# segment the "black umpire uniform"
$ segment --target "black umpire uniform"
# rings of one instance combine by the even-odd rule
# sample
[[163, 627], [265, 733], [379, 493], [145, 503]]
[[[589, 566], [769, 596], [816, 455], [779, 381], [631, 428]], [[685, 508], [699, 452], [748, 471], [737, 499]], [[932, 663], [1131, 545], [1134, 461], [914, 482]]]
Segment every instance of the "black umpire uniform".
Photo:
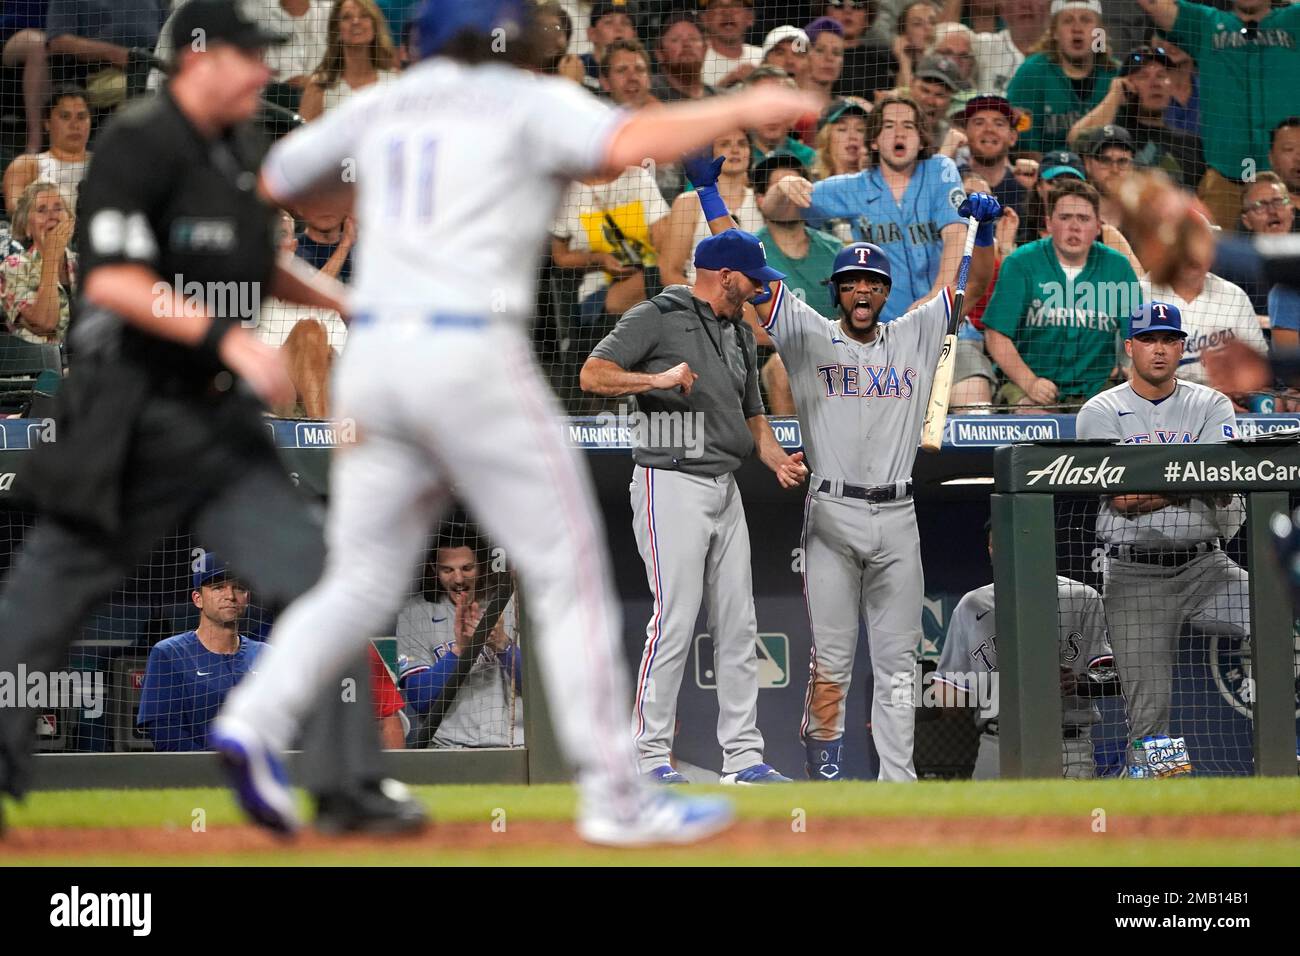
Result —
[[[150, 335], [110, 312], [83, 302], [69, 334], [70, 373], [57, 399], [56, 440], [32, 452], [29, 472], [18, 479], [43, 519], [29, 536], [0, 601], [0, 671], [49, 671], [60, 667], [79, 626], [163, 536], [188, 527], [202, 546], [221, 555], [267, 606], [278, 610], [316, 583], [323, 566], [323, 530], [287, 476], [270, 439], [258, 398], [218, 360], [215, 331], [198, 349]], [[269, 290], [273, 279], [275, 214], [256, 194], [257, 171], [265, 147], [249, 124], [207, 139], [182, 111], [168, 89], [147, 101], [133, 103], [106, 126], [81, 189], [79, 235], [84, 282], [99, 268], [119, 264], [142, 265], [168, 284], [198, 284], [239, 302], [228, 290]], [[367, 664], [356, 664], [354, 700], [334, 688], [307, 726], [301, 783], [333, 799], [377, 785], [383, 774]], [[242, 16], [231, 0], [192, 0], [173, 28], [186, 41], [195, 28], [205, 29], [207, 43], [228, 42], [251, 50], [284, 40]], [[35, 716], [29, 709], [0, 709], [0, 789], [19, 797], [29, 784]], [[363, 828], [365, 820], [347, 818], [340, 829]], [[216, 322], [238, 323], [240, 316], [217, 316]]]

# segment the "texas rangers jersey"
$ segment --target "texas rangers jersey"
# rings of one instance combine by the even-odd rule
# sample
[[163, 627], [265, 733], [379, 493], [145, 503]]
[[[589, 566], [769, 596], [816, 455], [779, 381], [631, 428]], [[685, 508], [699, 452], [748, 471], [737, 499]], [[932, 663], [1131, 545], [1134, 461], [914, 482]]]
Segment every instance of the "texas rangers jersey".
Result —
[[891, 291], [880, 317], [886, 324], [902, 314], [912, 304], [930, 291], [939, 273], [943, 251], [942, 228], [963, 221], [957, 211], [966, 196], [956, 167], [948, 157], [937, 156], [918, 161], [901, 200], [896, 201], [879, 168], [831, 177], [814, 184], [811, 207], [802, 210], [803, 218], [816, 228], [822, 228], [828, 220], [843, 219], [849, 222], [854, 240], [878, 244], [888, 256], [892, 273]]
[[[1236, 438], [1235, 412], [1227, 396], [1209, 387], [1176, 379], [1175, 393], [1157, 402], [1142, 398], [1127, 382], [1094, 396], [1081, 408], [1076, 421], [1076, 437], [1080, 440], [1107, 440], [1127, 444], [1222, 443]], [[1131, 545], [1143, 548], [1180, 548], [1219, 537], [1230, 538], [1239, 530], [1244, 514], [1240, 500], [1235, 498], [1220, 507], [1211, 496], [1176, 499], [1174, 504], [1150, 513], [1128, 516], [1117, 513], [1105, 498], [1097, 519], [1097, 537], [1107, 545]]]
[[[433, 739], [435, 744], [443, 746], [519, 746], [523, 744], [523, 702], [512, 685], [511, 672], [514, 668], [511, 656], [517, 647], [516, 606], [513, 596], [501, 614], [501, 626], [513, 644], [500, 654], [485, 646], [464, 681], [460, 686]], [[399, 614], [397, 626], [399, 680], [403, 681], [426, 669], [446, 666], [454, 635], [455, 607], [450, 601], [431, 602], [418, 598], [405, 606]]]
[[435, 58], [409, 69], [397, 81], [368, 88], [275, 145], [262, 171], [272, 195], [289, 198], [321, 181], [355, 182], [358, 240], [352, 287], [353, 312], [419, 319], [430, 313], [522, 323], [534, 311], [536, 272], [542, 250], [535, 238], [548, 232], [567, 182], [602, 167], [607, 141], [624, 118], [575, 84], [494, 64], [467, 66]]
[[879, 327], [875, 341], [862, 345], [844, 334], [839, 322], [826, 319], [779, 283], [765, 330], [771, 335], [786, 366], [801, 425], [808, 465], [816, 475], [862, 485], [879, 485], [911, 478], [931, 385], [952, 304], [947, 290], [895, 321]]
[[[993, 583], [966, 593], [958, 604], [950, 620], [935, 678], [960, 689], [975, 692], [978, 688], [978, 675], [998, 671]], [[1097, 591], [1086, 584], [1057, 575], [1059, 618], [1058, 626], [1060, 665], [1080, 680], [1087, 680], [1090, 668], [1113, 665], [1112, 652], [1108, 640], [1102, 601]], [[1066, 693], [1063, 698], [1063, 725], [1089, 725], [1101, 719], [1097, 710], [1089, 699]]]

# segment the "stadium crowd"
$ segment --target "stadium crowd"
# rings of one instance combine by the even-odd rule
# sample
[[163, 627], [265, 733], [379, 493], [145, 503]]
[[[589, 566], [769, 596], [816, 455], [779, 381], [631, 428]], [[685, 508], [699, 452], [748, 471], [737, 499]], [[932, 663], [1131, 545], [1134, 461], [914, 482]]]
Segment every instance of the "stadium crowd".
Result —
[[[788, 130], [779, 124], [732, 132], [714, 141], [714, 154], [727, 157], [719, 187], [740, 228], [760, 234], [797, 296], [820, 303], [829, 260], [841, 244], [862, 239], [882, 245], [898, 277], [884, 318], [897, 316], [951, 282], [962, 227], [955, 211], [964, 187], [988, 188], [1008, 210], [997, 244], [999, 268], [990, 291], [963, 322], [953, 401], [956, 412], [1068, 412], [1127, 375], [1121, 343], [1128, 314], [1153, 291], [1121, 229], [1121, 194], [1137, 171], [1157, 168], [1200, 196], [1208, 220], [1225, 234], [1293, 232], [1300, 184], [1300, 88], [1290, 81], [1300, 64], [1291, 24], [1299, 7], [1260, 0], [981, 0], [769, 0], [544, 0], [536, 10], [549, 49], [544, 68], [627, 110], [718, 95], [752, 83], [788, 84], [817, 94], [824, 109]], [[31, 343], [62, 344], [76, 292], [75, 200], [102, 120], [125, 102], [159, 88], [171, 52], [166, 23], [183, 0], [30, 0], [6, 5], [0, 24], [3, 59], [0, 142], [7, 227], [0, 290], [5, 332]], [[669, 285], [693, 281], [693, 249], [709, 232], [680, 167], [645, 165], [604, 180], [573, 183], [556, 217], [544, 259], [535, 343], [557, 391], [571, 413], [594, 413], [604, 406], [575, 387], [578, 367], [625, 310]], [[392, 80], [409, 60], [411, 0], [250, 0], [259, 15], [292, 38], [267, 54], [274, 73], [262, 119], [271, 137], [313, 120], [363, 88]], [[1159, 293], [1182, 307], [1191, 332], [1187, 374], [1199, 381], [1199, 351], [1236, 338], [1261, 351], [1300, 335], [1300, 315], [1291, 296], [1197, 260]], [[328, 413], [327, 372], [347, 336], [338, 316], [299, 311], [272, 300], [262, 303], [259, 336], [290, 351], [299, 400], [280, 413], [320, 418]], [[296, 220], [283, 248], [346, 284], [356, 224], [335, 218]], [[779, 358], [748, 309], [760, 346], [765, 404], [774, 414], [793, 411]], [[1288, 409], [1286, 394], [1232, 395], [1241, 410]], [[811, 203], [792, 202], [804, 183], [812, 183]]]

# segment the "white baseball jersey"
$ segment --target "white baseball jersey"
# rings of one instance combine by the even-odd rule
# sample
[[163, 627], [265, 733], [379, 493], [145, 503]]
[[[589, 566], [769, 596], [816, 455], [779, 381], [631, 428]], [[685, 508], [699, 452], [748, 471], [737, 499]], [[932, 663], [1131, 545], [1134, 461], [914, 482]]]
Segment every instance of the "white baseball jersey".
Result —
[[356, 182], [358, 230], [364, 237], [355, 250], [351, 305], [354, 313], [380, 313], [398, 320], [417, 320], [431, 313], [526, 323], [535, 306], [535, 275], [542, 249], [536, 238], [548, 232], [567, 182], [603, 166], [607, 142], [624, 117], [567, 80], [530, 74], [502, 65], [467, 66], [434, 58], [410, 69], [395, 82], [369, 88], [274, 146], [262, 170], [273, 196], [293, 197], [311, 185], [338, 177]]
[[[1139, 396], [1128, 382], [1096, 395], [1081, 408], [1076, 421], [1076, 437], [1080, 440], [1106, 440], [1128, 444], [1222, 443], [1236, 438], [1235, 412], [1227, 396], [1209, 387], [1176, 379], [1175, 393], [1157, 403]], [[1181, 548], [1218, 537], [1231, 538], [1244, 520], [1244, 508], [1238, 497], [1221, 508], [1207, 495], [1145, 514], [1126, 516], [1115, 512], [1105, 498], [1097, 519], [1097, 537], [1107, 545], [1131, 545], [1143, 548]]]
[[[972, 690], [980, 673], [994, 673], [998, 671], [995, 626], [994, 584], [988, 584], [965, 594], [952, 614], [934, 679], [964, 690]], [[1060, 665], [1081, 680], [1087, 679], [1090, 667], [1111, 665], [1112, 652], [1108, 641], [1102, 599], [1096, 590], [1086, 584], [1057, 575], [1059, 617]], [[1095, 724], [1101, 717], [1090, 699], [1063, 694], [1063, 726]]]
[[862, 345], [844, 334], [838, 321], [827, 319], [779, 283], [765, 328], [771, 335], [787, 369], [802, 428], [808, 465], [819, 476], [870, 486], [910, 479], [915, 460], [931, 385], [952, 305], [947, 290], [905, 315], [879, 327], [875, 341]]
[[[523, 746], [523, 701], [514, 691], [512, 679], [501, 657], [489, 647], [484, 647], [456, 694], [433, 739], [435, 744], [443, 746]], [[449, 601], [430, 602], [419, 597], [406, 605], [399, 614], [397, 628], [400, 679], [432, 666], [450, 651], [454, 635], [455, 606]], [[506, 634], [517, 647], [516, 606], [513, 596], [501, 614], [501, 624]]]
[[1184, 343], [1184, 354], [1179, 364], [1178, 379], [1186, 381], [1208, 384], [1201, 357], [1205, 350], [1220, 346], [1233, 339], [1239, 340], [1262, 355], [1268, 355], [1268, 346], [1249, 298], [1240, 287], [1216, 275], [1208, 273], [1201, 294], [1190, 302], [1177, 295], [1171, 287], [1151, 284], [1149, 280], [1142, 280], [1144, 301], [1163, 301], [1177, 306], [1181, 312], [1183, 330], [1188, 333]]

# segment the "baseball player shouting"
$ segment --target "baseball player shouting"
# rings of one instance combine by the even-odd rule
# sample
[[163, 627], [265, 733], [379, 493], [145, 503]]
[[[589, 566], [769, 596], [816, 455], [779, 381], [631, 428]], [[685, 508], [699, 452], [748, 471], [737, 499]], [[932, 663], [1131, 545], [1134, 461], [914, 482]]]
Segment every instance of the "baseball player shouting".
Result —
[[[763, 760], [763, 739], [757, 727], [758, 669], [749, 533], [734, 472], [753, 450], [787, 489], [798, 486], [808, 476], [800, 454], [786, 455], [774, 436], [759, 395], [755, 336], [742, 319], [743, 304], [783, 274], [767, 266], [761, 242], [747, 232], [730, 229], [701, 241], [695, 252], [695, 289], [678, 285], [628, 311], [585, 362], [580, 381], [586, 390], [605, 396], [637, 395], [640, 412], [669, 427], [642, 429], [634, 453], [636, 465], [630, 489], [636, 537], [655, 601], [637, 680], [633, 726], [642, 771], [662, 783], [687, 782], [669, 763], [678, 692], [702, 597], [708, 594], [709, 626], [715, 647], [719, 709], [718, 738], [724, 752], [721, 783], [742, 785], [790, 782]], [[693, 432], [695, 448], [682, 444]]]
[[[786, 366], [802, 426], [811, 473], [803, 529], [804, 583], [813, 641], [809, 683], [801, 732], [807, 747], [809, 776], [819, 780], [840, 779], [845, 699], [849, 688], [860, 617], [866, 620], [876, 692], [872, 704], [873, 737], [880, 756], [879, 780], [915, 781], [913, 688], [921, 629], [923, 574], [910, 480], [932, 380], [951, 311], [952, 290], [943, 287], [939, 295], [886, 325], [879, 318], [892, 286], [891, 264], [878, 245], [854, 242], [837, 255], [828, 285], [840, 318], [830, 322], [776, 281], [769, 286], [770, 298], [755, 305]], [[967, 297], [978, 302], [992, 274], [994, 225], [1002, 209], [994, 197], [975, 193], [961, 202], [960, 214], [979, 220]], [[717, 166], [692, 157], [687, 165], [714, 233], [731, 224], [712, 183]]]
[[[1244, 521], [1244, 507], [1239, 496], [1133, 494], [1103, 498], [1095, 532], [1109, 555], [1104, 576], [1104, 600], [1115, 656], [1125, 693], [1131, 737], [1169, 734], [1174, 657], [1181, 627], [1186, 621], [1226, 623], [1249, 634], [1248, 574], [1222, 551], [1222, 542], [1235, 536]], [[1076, 435], [1079, 440], [1108, 440], [1124, 444], [1223, 443], [1236, 437], [1235, 415], [1229, 397], [1211, 388], [1175, 378], [1186, 338], [1177, 306], [1154, 300], [1133, 313], [1125, 349], [1134, 364], [1131, 380], [1091, 398], [1077, 414]]]
[[541, 37], [523, 0], [425, 0], [414, 27], [421, 60], [397, 81], [368, 89], [277, 144], [263, 168], [262, 187], [278, 204], [326, 203], [356, 164], [358, 233], [352, 329], [335, 381], [338, 414], [355, 425], [356, 440], [339, 448], [332, 461], [328, 564], [319, 585], [283, 615], [257, 675], [230, 698], [213, 735], [246, 810], [289, 828], [294, 823], [294, 805], [278, 761], [315, 689], [328, 685], [342, 661], [393, 616], [423, 556], [425, 537], [447, 506], [453, 488], [516, 568], [538, 631], [536, 643], [561, 745], [578, 771], [580, 834], [589, 841], [619, 845], [695, 841], [730, 824], [731, 805], [718, 797], [684, 798], [647, 787], [638, 776], [623, 712], [625, 677], [618, 664], [620, 619], [589, 473], [562, 435], [558, 408], [533, 359], [525, 326], [535, 298], [536, 261], [566, 180], [638, 164], [648, 157], [665, 163], [725, 132], [777, 114], [792, 121], [810, 109], [807, 95], [777, 88], [635, 113], [616, 113], [568, 81], [540, 76], [519, 68], [537, 62]]

